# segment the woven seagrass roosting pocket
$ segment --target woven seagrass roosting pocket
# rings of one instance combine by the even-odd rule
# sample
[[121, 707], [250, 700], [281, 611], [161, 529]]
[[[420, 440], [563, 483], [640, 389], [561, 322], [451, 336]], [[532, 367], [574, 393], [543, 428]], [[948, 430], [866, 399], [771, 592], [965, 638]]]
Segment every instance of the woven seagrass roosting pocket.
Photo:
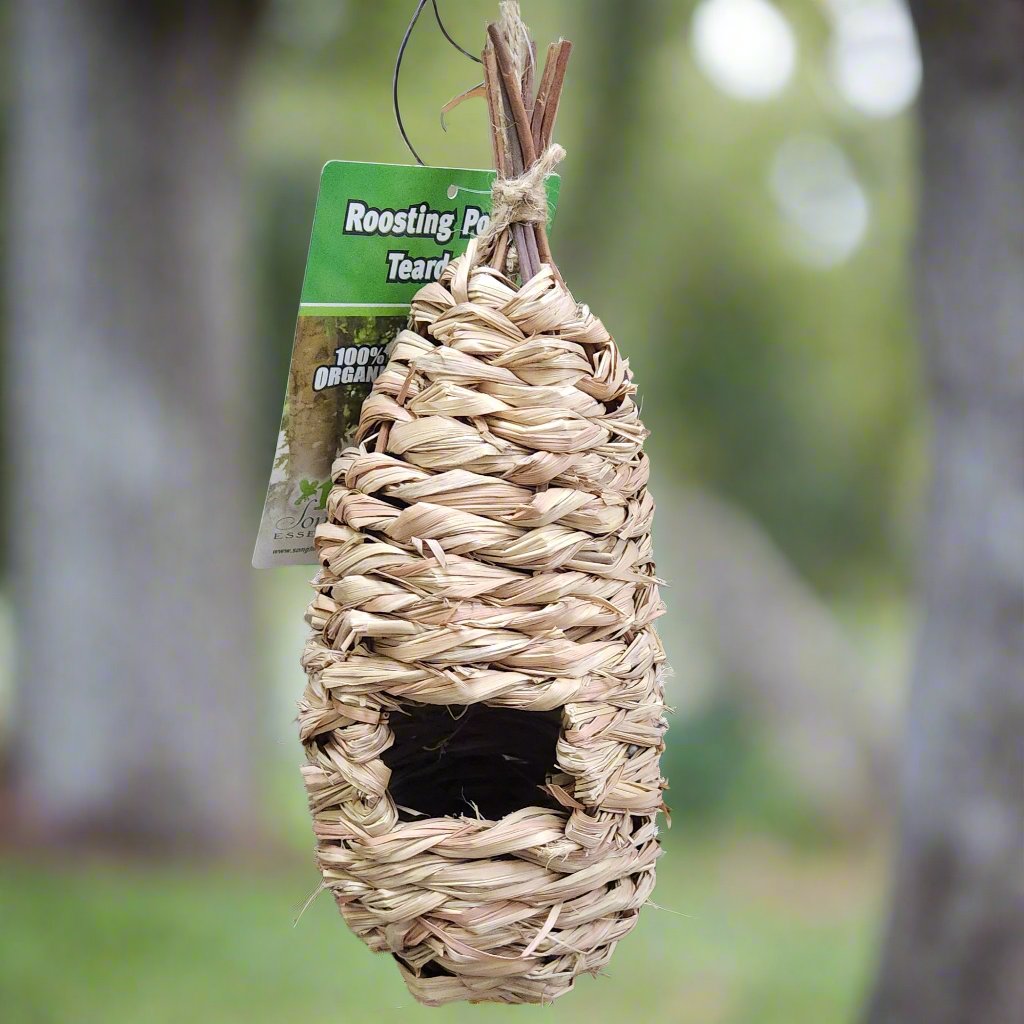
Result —
[[[652, 892], [658, 847], [656, 822], [664, 786], [659, 764], [665, 727], [661, 674], [664, 655], [652, 623], [661, 612], [649, 535], [653, 511], [640, 421], [629, 367], [600, 321], [571, 297], [549, 257], [538, 203], [551, 154], [550, 125], [508, 91], [524, 78], [516, 10], [509, 4], [484, 53], [499, 172], [491, 230], [414, 297], [409, 320], [363, 408], [357, 442], [335, 462], [328, 521], [316, 534], [320, 564], [308, 619], [314, 631], [302, 658], [309, 680], [300, 708], [301, 737], [308, 755], [304, 771], [323, 878], [351, 929], [374, 951], [392, 953], [414, 997], [432, 1005], [459, 999], [523, 1002], [549, 1001], [569, 990], [578, 975], [602, 968]], [[546, 90], [554, 108], [561, 78], [546, 70], [533, 111]], [[557, 67], [567, 43], [549, 49], [549, 66]], [[517, 258], [521, 285], [508, 275]]]

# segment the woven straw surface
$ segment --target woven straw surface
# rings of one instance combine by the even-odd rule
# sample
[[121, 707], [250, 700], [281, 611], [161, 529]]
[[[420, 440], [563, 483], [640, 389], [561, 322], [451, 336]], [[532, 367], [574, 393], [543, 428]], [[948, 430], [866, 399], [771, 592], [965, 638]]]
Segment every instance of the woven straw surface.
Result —
[[[663, 783], [659, 765], [665, 727], [661, 673], [664, 654], [651, 622], [662, 612], [651, 553], [647, 458], [628, 365], [599, 320], [575, 302], [547, 265], [521, 289], [489, 266], [474, 266], [476, 242], [413, 300], [410, 319], [362, 410], [358, 447], [345, 450], [335, 464], [328, 521], [316, 534], [320, 563], [308, 619], [314, 631], [302, 658], [309, 680], [300, 708], [301, 735], [308, 755], [304, 770], [323, 876], [349, 926], [375, 951], [392, 952], [414, 997], [431, 1005], [458, 999], [544, 1003], [570, 990], [577, 975], [602, 969], [619, 938], [631, 930], [653, 887]], [[424, 818], [396, 805], [387, 757], [397, 716], [424, 705], [478, 705], [561, 715], [555, 758], [532, 804], [493, 821], [473, 815]]]

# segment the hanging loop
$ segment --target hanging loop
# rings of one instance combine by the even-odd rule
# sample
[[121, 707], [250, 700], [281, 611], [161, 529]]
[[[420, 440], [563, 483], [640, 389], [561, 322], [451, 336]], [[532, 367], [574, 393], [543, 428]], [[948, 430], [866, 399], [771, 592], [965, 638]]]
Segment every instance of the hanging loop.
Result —
[[[428, 0], [418, 0], [414, 13], [406, 29], [397, 53], [394, 69], [392, 88], [394, 113], [397, 126], [403, 140], [419, 166], [426, 166], [424, 162], [410, 140], [402, 118], [399, 99], [399, 80], [401, 67], [408, 44], [420, 16]], [[463, 55], [478, 63], [482, 63], [481, 59], [464, 48], [451, 36], [443, 22], [438, 5], [438, 0], [431, 0], [432, 6], [437, 24], [444, 38]]]

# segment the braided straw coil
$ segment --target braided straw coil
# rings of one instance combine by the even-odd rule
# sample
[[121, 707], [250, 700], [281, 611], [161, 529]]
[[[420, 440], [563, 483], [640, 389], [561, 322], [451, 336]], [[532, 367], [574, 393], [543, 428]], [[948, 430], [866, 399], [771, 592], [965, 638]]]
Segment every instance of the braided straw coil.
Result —
[[[352, 930], [374, 951], [392, 953], [413, 996], [430, 1006], [456, 1000], [532, 1003], [551, 1001], [606, 965], [618, 940], [631, 930], [654, 885], [665, 712], [661, 676], [665, 656], [652, 622], [662, 612], [649, 535], [654, 508], [630, 368], [600, 321], [572, 298], [551, 261], [544, 230], [543, 177], [562, 153], [549, 139], [567, 43], [553, 44], [532, 116], [539, 145], [532, 147], [526, 102], [495, 126], [499, 182], [493, 195], [492, 229], [414, 296], [409, 319], [362, 409], [356, 443], [335, 462], [327, 522], [316, 531], [319, 572], [307, 618], [313, 631], [302, 658], [309, 679], [298, 715], [308, 763], [303, 767], [323, 879]], [[507, 4], [484, 55], [492, 113], [526, 80], [508, 45], [526, 36], [515, 4]], [[524, 283], [518, 286], [499, 269], [519, 261]]]

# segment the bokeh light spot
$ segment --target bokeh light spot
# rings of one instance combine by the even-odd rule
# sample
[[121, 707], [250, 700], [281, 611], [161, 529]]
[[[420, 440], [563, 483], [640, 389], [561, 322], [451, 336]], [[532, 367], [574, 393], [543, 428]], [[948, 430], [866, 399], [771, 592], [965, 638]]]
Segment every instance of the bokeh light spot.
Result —
[[796, 61], [796, 39], [790, 24], [776, 6], [766, 0], [703, 0], [694, 11], [691, 40], [697, 63], [718, 88], [730, 95], [744, 100], [763, 101], [775, 97], [785, 88], [793, 73]]
[[830, 56], [830, 70], [837, 89], [846, 102], [863, 114], [874, 117], [889, 117], [900, 113], [914, 101], [921, 83], [921, 62], [914, 29], [906, 8], [899, 0], [831, 0], [830, 5], [834, 22]]
[[821, 267], [833, 266], [848, 258], [859, 246], [865, 237], [870, 218], [870, 202], [843, 150], [829, 138], [816, 135], [797, 135], [786, 140], [779, 148], [772, 162], [770, 173], [771, 190], [788, 228], [787, 239], [794, 254], [804, 262]]

